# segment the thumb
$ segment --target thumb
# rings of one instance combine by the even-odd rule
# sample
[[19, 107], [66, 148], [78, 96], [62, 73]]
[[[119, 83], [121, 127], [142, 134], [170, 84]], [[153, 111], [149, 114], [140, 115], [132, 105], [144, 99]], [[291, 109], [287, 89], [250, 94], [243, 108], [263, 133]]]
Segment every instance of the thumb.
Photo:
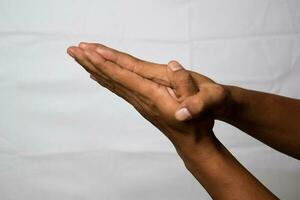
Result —
[[210, 83], [205, 84], [201, 85], [199, 92], [197, 94], [187, 97], [180, 105], [175, 113], [175, 118], [179, 121], [186, 121], [198, 117], [209, 110], [218, 107], [220, 103], [225, 98], [224, 96], [224, 92], [222, 87], [216, 84]]
[[167, 66], [167, 75], [170, 82], [170, 86], [174, 91], [175, 94], [179, 101], [180, 102], [189, 96], [196, 94], [199, 90], [197, 86], [189, 72], [186, 70], [184, 68], [181, 64], [176, 61], [170, 61]]

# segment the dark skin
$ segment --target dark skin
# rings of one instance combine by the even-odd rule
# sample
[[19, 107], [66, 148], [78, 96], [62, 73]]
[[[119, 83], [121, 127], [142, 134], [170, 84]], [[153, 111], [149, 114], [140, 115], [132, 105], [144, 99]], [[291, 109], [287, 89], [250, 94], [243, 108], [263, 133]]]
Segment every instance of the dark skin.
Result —
[[138, 112], [164, 133], [174, 145], [178, 153], [183, 160], [187, 168], [204, 187], [213, 199], [278, 199], [243, 167], [217, 139], [212, 130], [215, 118], [230, 123], [263, 142], [278, 150], [299, 159], [300, 145], [299, 129], [296, 124], [300, 124], [300, 101], [269, 94], [251, 91], [231, 86], [223, 86], [200, 74], [186, 70], [178, 63], [174, 61], [164, 65], [147, 62], [99, 44], [80, 43], [79, 47], [70, 47], [67, 52], [92, 75], [93, 79], [134, 106]]

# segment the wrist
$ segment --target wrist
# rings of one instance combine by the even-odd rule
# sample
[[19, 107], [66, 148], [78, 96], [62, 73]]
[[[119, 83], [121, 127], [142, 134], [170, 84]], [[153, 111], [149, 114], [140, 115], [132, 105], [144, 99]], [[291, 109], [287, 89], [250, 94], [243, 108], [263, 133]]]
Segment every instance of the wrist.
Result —
[[230, 120], [235, 113], [236, 115], [236, 111], [238, 111], [240, 106], [239, 107], [238, 99], [236, 98], [239, 88], [238, 88], [234, 86], [220, 85], [223, 87], [225, 95], [224, 94], [224, 99], [221, 105], [215, 110], [214, 115], [215, 119], [227, 122], [230, 121]]
[[211, 136], [203, 138], [200, 142], [196, 143], [193, 143], [195, 142], [183, 144], [185, 145], [176, 146], [176, 149], [179, 155], [182, 159], [184, 161], [185, 165], [189, 170], [200, 163], [205, 163], [209, 162], [216, 157], [218, 157], [221, 153], [221, 147], [222, 145], [214, 135]]

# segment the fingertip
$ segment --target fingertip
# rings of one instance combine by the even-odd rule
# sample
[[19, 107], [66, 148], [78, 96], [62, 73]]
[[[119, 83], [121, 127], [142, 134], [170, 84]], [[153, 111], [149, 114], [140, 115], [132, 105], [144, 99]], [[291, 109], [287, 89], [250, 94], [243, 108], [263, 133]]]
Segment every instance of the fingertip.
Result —
[[72, 49], [67, 49], [67, 53], [72, 57], [74, 58], [74, 51], [73, 53]]
[[178, 64], [178, 61], [174, 60], [172, 60], [168, 62], [168, 65], [174, 64]]
[[169, 62], [167, 66], [169, 67], [167, 68], [174, 72], [179, 70], [183, 69], [182, 65], [177, 61], [173, 60]]
[[188, 109], [184, 107], [185, 108], [182, 108], [176, 111], [175, 114], [175, 118], [179, 121], [185, 121], [191, 119], [192, 119], [192, 115]]
[[74, 46], [69, 47], [67, 48], [67, 52], [70, 56], [74, 58], [75, 56], [76, 51], [75, 53], [76, 50], [76, 47]]
[[87, 42], [80, 42], [79, 45], [80, 48], [86, 48], [88, 44]]

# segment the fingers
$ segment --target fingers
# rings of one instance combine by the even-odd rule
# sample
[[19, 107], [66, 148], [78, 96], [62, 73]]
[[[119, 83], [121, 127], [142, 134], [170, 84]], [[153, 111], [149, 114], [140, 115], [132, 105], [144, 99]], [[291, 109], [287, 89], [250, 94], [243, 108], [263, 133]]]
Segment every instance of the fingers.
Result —
[[168, 63], [167, 71], [167, 75], [171, 85], [171, 87], [174, 91], [177, 97], [180, 102], [189, 96], [196, 94], [199, 90], [197, 85], [190, 74], [189, 71], [185, 70], [181, 64], [176, 61], [172, 61]]
[[[181, 64], [176, 61], [172, 61], [168, 63], [167, 71], [167, 75], [170, 82], [172, 88], [179, 102], [183, 102], [185, 99], [185, 103], [189, 97], [196, 95], [199, 91], [198, 86], [194, 81], [194, 80], [190, 74], [189, 71], [185, 70]], [[194, 116], [194, 111], [196, 112], [193, 106], [192, 108], [190, 107], [194, 105], [193, 103], [187, 102], [189, 107], [188, 108], [185, 104], [180, 106], [175, 113], [175, 118], [180, 121], [188, 120], [193, 118]], [[192, 113], [190, 109], [192, 109]]]
[[81, 66], [83, 66], [86, 71], [90, 73], [97, 73], [98, 71], [93, 65], [87, 58], [83, 50], [82, 49], [75, 46], [72, 46], [67, 49], [68, 54], [74, 58]]
[[97, 82], [102, 86], [106, 88], [117, 95], [125, 100], [129, 103], [145, 118], [155, 124], [158, 125], [158, 124], [153, 116], [152, 115], [150, 111], [146, 100], [146, 104], [144, 100], [144, 99], [134, 95], [134, 93], [123, 86], [119, 84], [115, 84], [110, 81], [108, 81], [99, 77], [96, 75], [90, 75], [91, 79], [95, 80]]
[[[144, 101], [148, 99], [142, 96], [137, 96], [134, 92], [127, 88], [121, 83], [112, 80], [98, 69], [99, 65], [98, 64], [96, 68], [94, 65], [96, 63], [100, 64], [101, 63], [106, 63], [106, 62], [101, 56], [96, 58], [93, 57], [92, 52], [86, 52], [80, 48], [76, 47], [70, 47], [72, 48], [68, 48], [68, 53], [80, 64], [90, 73], [90, 78], [94, 80], [100, 84], [101, 85], [122, 98], [132, 105], [135, 109], [139, 111], [146, 119], [151, 118], [150, 112], [146, 109], [144, 109], [148, 107], [142, 105], [147, 105]], [[114, 69], [112, 71], [117, 69], [117, 66], [109, 66], [107, 67], [112, 67]]]
[[132, 91], [131, 91], [126, 88], [121, 86], [122, 85], [116, 84], [111, 81], [106, 80], [96, 74], [92, 74], [91, 73], [90, 78], [97, 82], [102, 86], [106, 88], [112, 92], [119, 96], [134, 106], [135, 106], [136, 102], [137, 99], [132, 95]]
[[130, 55], [123, 52], [118, 51], [114, 49], [108, 47], [101, 44], [93, 43], [87, 43], [81, 42], [79, 45], [81, 48], [86, 49], [94, 50], [98, 52], [101, 56], [107, 60], [108, 60], [127, 69], [127, 70], [134, 71], [135, 66], [136, 68], [136, 64], [138, 61], [138, 59]]
[[143, 77], [154, 81], [160, 84], [167, 86], [169, 86], [169, 82], [167, 78], [166, 69], [166, 65], [152, 63], [138, 59], [128, 54], [105, 46], [100, 44], [92, 43], [80, 43], [80, 47], [84, 49], [88, 49], [97, 51], [102, 57], [118, 65]]
[[182, 121], [190, 120], [190, 119], [199, 117], [200, 115], [204, 115], [204, 114], [220, 105], [220, 104], [225, 97], [224, 90], [221, 86], [213, 83], [206, 83], [208, 84], [204, 84], [200, 87], [200, 91], [195, 95], [186, 98], [181, 104], [176, 112], [175, 116], [177, 120]]
[[218, 104], [218, 103], [222, 97], [223, 92], [222, 87], [212, 82], [206, 82], [199, 85], [195, 83], [194, 79], [189, 71], [185, 70], [181, 64], [176, 61], [172, 61], [168, 63], [167, 74], [171, 84], [171, 88], [173, 89], [176, 96], [181, 104], [175, 113], [175, 118], [180, 121], [184, 121], [192, 119], [198, 117], [202, 114]]
[[[123, 68], [133, 72], [143, 77], [151, 80], [157, 83], [165, 86], [170, 87], [170, 84], [167, 73], [167, 65], [158, 64], [145, 61], [136, 58], [130, 55], [116, 50], [105, 46], [101, 44], [81, 42], [79, 45], [82, 50], [87, 49], [97, 51], [104, 58], [122, 67]], [[212, 80], [200, 74], [190, 71], [189, 71], [194, 80], [198, 85], [202, 82], [213, 82]]]
[[155, 98], [160, 91], [159, 89], [159, 85], [140, 76], [119, 66], [116, 64], [103, 58], [101, 54], [100, 54], [94, 50], [88, 49], [90, 48], [83, 49], [76, 47], [72, 47], [68, 49], [68, 53], [72, 54], [76, 61], [80, 63], [86, 70], [94, 75], [95, 74], [100, 76], [104, 75], [105, 77], [109, 77], [109, 79], [117, 84], [122, 85], [130, 90], [139, 94], [145, 96], [149, 97], [149, 99]]

